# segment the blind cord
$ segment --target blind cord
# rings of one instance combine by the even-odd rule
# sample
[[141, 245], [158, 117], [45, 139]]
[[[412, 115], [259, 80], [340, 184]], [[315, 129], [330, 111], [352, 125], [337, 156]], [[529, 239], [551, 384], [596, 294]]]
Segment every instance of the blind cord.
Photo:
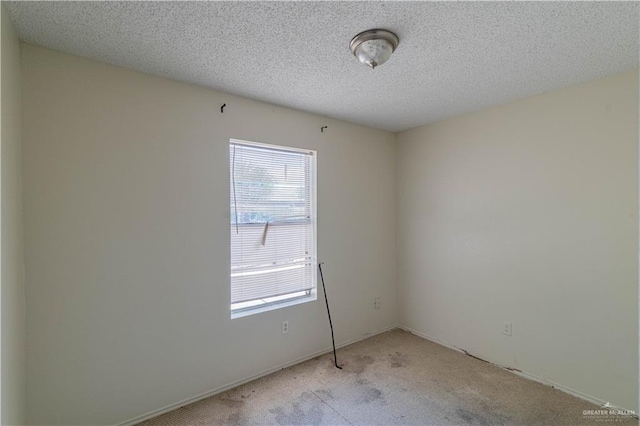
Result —
[[237, 200], [236, 195], [235, 174], [235, 165], [236, 147], [237, 146], [233, 145], [233, 150], [232, 171], [232, 181], [233, 191], [234, 201], [235, 219], [236, 231], [237, 235], [239, 233], [238, 226], [238, 219]]
[[327, 310], [331, 333], [333, 347], [334, 361], [335, 367], [342, 370], [342, 367], [338, 366], [337, 361], [336, 349], [335, 344], [334, 335], [331, 317], [329, 307], [326, 289], [325, 285], [321, 265], [324, 263], [320, 262], [318, 266], [320, 272], [321, 278], [325, 299]]

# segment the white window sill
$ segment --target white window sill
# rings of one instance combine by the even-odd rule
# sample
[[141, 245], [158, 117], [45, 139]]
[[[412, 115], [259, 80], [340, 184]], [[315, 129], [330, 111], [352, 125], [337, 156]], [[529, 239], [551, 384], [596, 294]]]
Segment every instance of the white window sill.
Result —
[[277, 297], [266, 299], [259, 301], [246, 302], [248, 306], [231, 311], [231, 319], [240, 318], [277, 309], [310, 302], [317, 300], [317, 292], [314, 288], [309, 295], [298, 296], [294, 298], [290, 296], [286, 296], [281, 300]]

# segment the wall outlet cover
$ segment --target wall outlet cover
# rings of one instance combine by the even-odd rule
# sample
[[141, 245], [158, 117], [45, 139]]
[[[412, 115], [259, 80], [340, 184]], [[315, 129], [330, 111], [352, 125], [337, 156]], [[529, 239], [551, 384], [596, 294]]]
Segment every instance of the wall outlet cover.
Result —
[[510, 336], [512, 335], [512, 323], [510, 322], [504, 322], [503, 327], [503, 334]]

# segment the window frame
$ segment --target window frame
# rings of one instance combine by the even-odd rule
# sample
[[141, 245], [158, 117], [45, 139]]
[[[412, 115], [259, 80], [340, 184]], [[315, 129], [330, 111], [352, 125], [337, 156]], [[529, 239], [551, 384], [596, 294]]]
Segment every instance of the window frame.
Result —
[[[304, 291], [300, 291], [282, 295], [267, 297], [250, 301], [234, 303], [236, 305], [245, 305], [234, 309], [234, 305], [231, 301], [231, 292], [229, 297], [231, 319], [239, 318], [305, 303], [317, 301], [317, 273], [314, 268], [317, 263], [317, 151], [310, 149], [270, 144], [231, 138], [228, 143], [229, 149], [228, 154], [231, 159], [233, 145], [242, 145], [287, 153], [298, 153], [309, 155], [309, 164], [310, 170], [307, 178], [311, 181], [306, 184], [309, 188], [310, 217], [309, 222], [311, 234], [311, 265], [314, 269], [311, 273], [311, 289]], [[232, 288], [231, 273], [232, 262], [231, 255], [231, 237], [236, 225], [232, 220], [229, 230], [229, 287], [230, 293]], [[229, 195], [232, 196], [233, 190], [232, 162], [229, 160]], [[250, 226], [263, 225], [258, 223], [244, 223], [237, 226]], [[230, 205], [230, 213], [234, 212], [233, 201]]]

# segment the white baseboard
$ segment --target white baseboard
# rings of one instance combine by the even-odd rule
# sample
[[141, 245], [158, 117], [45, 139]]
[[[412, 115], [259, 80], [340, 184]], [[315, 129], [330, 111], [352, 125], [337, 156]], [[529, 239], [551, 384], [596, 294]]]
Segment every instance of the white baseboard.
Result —
[[[591, 403], [601, 406], [608, 402], [565, 386], [531, 374], [506, 366], [494, 363], [490, 361], [478, 358], [495, 366], [503, 369], [522, 377], [559, 390], [563, 392]], [[456, 346], [432, 337], [418, 331], [402, 325], [398, 325], [398, 328], [440, 345], [471, 356], [475, 357], [474, 355], [461, 348]], [[608, 406], [612, 409], [616, 409], [630, 411], [622, 407]]]
[[[266, 370], [251, 376], [226, 385], [183, 400], [133, 418], [118, 424], [118, 426], [131, 426], [174, 410], [186, 405], [193, 403], [252, 381], [288, 367], [292, 366], [327, 353], [332, 352], [333, 348], [329, 347], [297, 359]], [[398, 328], [397, 324], [373, 332], [367, 333], [360, 337], [348, 340], [336, 345], [336, 348], [341, 348], [390, 330]]]

